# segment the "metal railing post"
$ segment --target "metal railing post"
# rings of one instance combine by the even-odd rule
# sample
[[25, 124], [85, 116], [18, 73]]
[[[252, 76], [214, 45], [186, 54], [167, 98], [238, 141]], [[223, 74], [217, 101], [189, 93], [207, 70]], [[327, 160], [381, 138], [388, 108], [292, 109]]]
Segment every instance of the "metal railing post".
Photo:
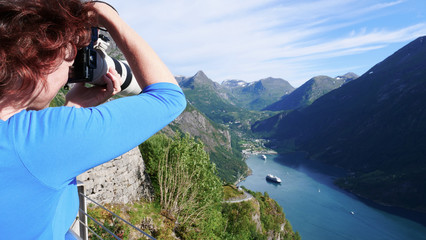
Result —
[[79, 199], [79, 208], [85, 212], [83, 213], [81, 212], [83, 211], [79, 211], [78, 215], [80, 222], [79, 221], [79, 226], [80, 238], [83, 240], [88, 240], [88, 228], [86, 227], [88, 223], [87, 217], [84, 213], [87, 213], [87, 206], [86, 199], [82, 194], [84, 195], [85, 194], [85, 190], [84, 185], [81, 181], [78, 181], [77, 184]]

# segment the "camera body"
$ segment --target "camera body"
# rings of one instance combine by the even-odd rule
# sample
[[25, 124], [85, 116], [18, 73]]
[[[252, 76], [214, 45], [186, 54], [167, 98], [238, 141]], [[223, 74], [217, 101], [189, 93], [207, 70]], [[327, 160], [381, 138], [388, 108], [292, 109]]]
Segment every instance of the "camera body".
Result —
[[142, 91], [129, 66], [126, 61], [121, 61], [111, 57], [106, 53], [108, 38], [101, 35], [99, 38], [99, 33], [97, 28], [92, 28], [91, 33], [91, 41], [89, 45], [77, 51], [77, 54], [74, 63], [70, 69], [68, 83], [86, 82], [95, 85], [106, 85], [103, 81], [103, 76], [107, 73], [109, 68], [112, 67], [118, 72], [121, 77], [121, 92], [118, 94], [126, 96], [140, 94]]

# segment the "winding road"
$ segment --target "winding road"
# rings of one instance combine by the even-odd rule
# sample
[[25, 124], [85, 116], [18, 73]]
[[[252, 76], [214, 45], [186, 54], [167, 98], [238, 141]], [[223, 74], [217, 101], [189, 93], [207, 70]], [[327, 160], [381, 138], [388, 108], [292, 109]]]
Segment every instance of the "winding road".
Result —
[[239, 198], [234, 200], [230, 199], [232, 200], [223, 201], [226, 203], [237, 203], [250, 200], [253, 199], [253, 196], [245, 191], [243, 191], [244, 195], [244, 198]]

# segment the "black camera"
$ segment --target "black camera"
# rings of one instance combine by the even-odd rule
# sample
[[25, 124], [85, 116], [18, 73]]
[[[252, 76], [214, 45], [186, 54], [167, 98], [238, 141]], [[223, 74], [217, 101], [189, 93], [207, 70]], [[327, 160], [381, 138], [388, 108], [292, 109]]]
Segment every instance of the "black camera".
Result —
[[89, 45], [77, 51], [76, 57], [74, 63], [70, 69], [69, 74], [68, 83], [85, 82], [96, 85], [105, 85], [102, 78], [108, 71], [109, 67], [114, 67], [121, 77], [121, 91], [118, 95], [134, 95], [138, 94], [142, 91], [133, 74], [127, 62], [118, 60], [109, 56], [106, 52], [107, 48], [107, 42], [110, 41], [106, 36], [100, 35], [97, 28], [92, 28], [91, 33], [91, 41]]

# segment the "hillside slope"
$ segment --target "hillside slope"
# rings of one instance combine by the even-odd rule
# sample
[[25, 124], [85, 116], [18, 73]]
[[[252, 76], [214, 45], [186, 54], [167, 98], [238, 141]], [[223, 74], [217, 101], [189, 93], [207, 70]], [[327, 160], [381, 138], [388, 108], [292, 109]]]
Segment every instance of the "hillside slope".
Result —
[[180, 86], [183, 90], [187, 98], [188, 102], [205, 114], [211, 119], [216, 122], [221, 123], [226, 123], [235, 121], [235, 115], [232, 113], [237, 113], [241, 111], [240, 109], [232, 104], [227, 100], [227, 96], [224, 92], [219, 84], [214, 82], [210, 79], [202, 71], [198, 71], [194, 76], [190, 77], [185, 77], [177, 78]]
[[264, 110], [278, 111], [285, 110], [291, 110], [296, 109], [307, 106], [311, 104], [317, 99], [327, 93], [342, 86], [342, 85], [358, 77], [352, 73], [348, 73], [344, 75], [334, 78], [326, 76], [317, 76], [312, 78], [301, 86], [289, 94], [282, 97], [282, 99], [266, 107]]
[[183, 133], [187, 133], [203, 142], [206, 150], [209, 153], [211, 161], [216, 164], [219, 176], [223, 181], [231, 183], [235, 182], [240, 175], [246, 172], [247, 166], [243, 159], [241, 152], [238, 147], [235, 146], [237, 140], [233, 139], [229, 130], [213, 122], [190, 104], [188, 104], [184, 112], [176, 119], [161, 131], [172, 137], [176, 132]]

